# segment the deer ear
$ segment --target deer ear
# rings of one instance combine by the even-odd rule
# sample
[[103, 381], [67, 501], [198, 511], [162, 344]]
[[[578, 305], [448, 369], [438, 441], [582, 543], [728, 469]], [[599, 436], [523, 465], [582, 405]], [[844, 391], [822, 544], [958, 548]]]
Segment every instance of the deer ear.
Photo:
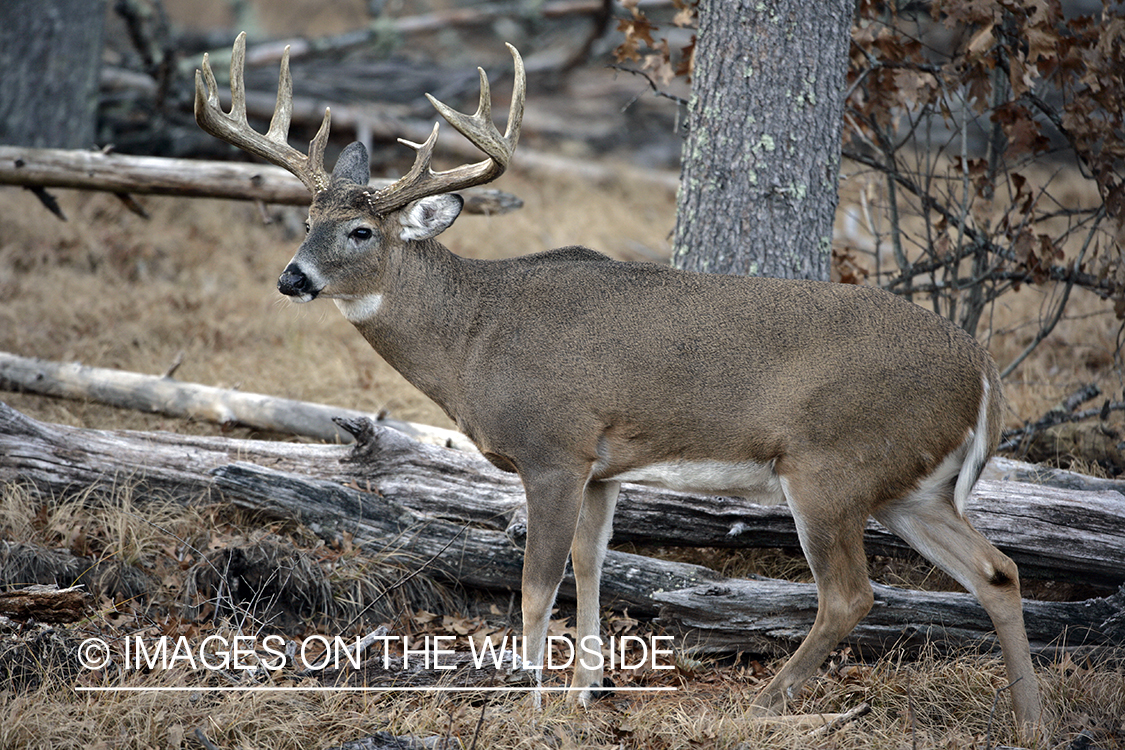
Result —
[[461, 196], [454, 194], [442, 194], [418, 199], [401, 210], [399, 220], [403, 228], [400, 234], [401, 239], [406, 241], [430, 239], [438, 235], [450, 226], [462, 211], [463, 203]]
[[342, 151], [333, 170], [331, 177], [333, 183], [346, 182], [367, 186], [370, 178], [370, 163], [367, 151], [363, 144], [357, 141], [350, 144]]

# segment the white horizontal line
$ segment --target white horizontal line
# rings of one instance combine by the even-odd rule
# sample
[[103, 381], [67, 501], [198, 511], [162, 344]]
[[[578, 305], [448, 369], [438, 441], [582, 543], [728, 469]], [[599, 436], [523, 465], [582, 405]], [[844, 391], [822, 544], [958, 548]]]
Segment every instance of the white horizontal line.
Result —
[[[554, 687], [483, 687], [456, 686], [444, 687], [430, 686], [370, 687], [294, 686], [290, 687], [250, 686], [149, 687], [76, 686], [74, 690], [80, 692], [533, 692], [562, 692], [586, 690], [588, 688]], [[616, 687], [596, 689], [612, 692], [659, 692], [678, 691], [677, 687]]]

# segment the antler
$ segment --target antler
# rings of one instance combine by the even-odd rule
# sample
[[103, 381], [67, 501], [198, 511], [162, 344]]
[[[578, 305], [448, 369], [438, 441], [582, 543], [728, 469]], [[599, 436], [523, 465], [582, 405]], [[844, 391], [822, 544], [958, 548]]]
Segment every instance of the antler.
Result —
[[427, 98], [444, 119], [489, 157], [481, 162], [463, 165], [447, 171], [435, 172], [431, 169], [431, 160], [439, 129], [437, 122], [429, 137], [421, 145], [399, 138], [401, 143], [414, 149], [417, 153], [414, 164], [407, 174], [394, 183], [374, 193], [369, 200], [374, 213], [385, 213], [425, 196], [452, 192], [487, 183], [501, 176], [508, 166], [519, 139], [526, 92], [525, 72], [521, 56], [514, 46], [506, 44], [514, 59], [514, 87], [505, 134], [501, 135], [492, 120], [490, 88], [487, 76], [483, 69], [478, 68], [480, 79], [480, 97], [477, 112], [471, 116], [456, 111], [427, 94]]
[[314, 195], [328, 188], [331, 178], [322, 165], [330, 127], [330, 112], [327, 107], [320, 129], [311, 142], [307, 156], [288, 145], [287, 140], [292, 113], [292, 80], [289, 69], [289, 47], [285, 48], [280, 69], [277, 101], [268, 132], [264, 135], [252, 129], [247, 122], [244, 77], [246, 33], [241, 32], [233, 45], [231, 64], [232, 107], [229, 115], [223, 112], [218, 97], [218, 87], [206, 53], [203, 58], [202, 71], [196, 70], [195, 116], [198, 124], [211, 135], [263, 158], [297, 176]]
[[[527, 89], [522, 59], [515, 47], [508, 43], [514, 62], [514, 89], [505, 133], [501, 135], [492, 120], [489, 82], [483, 69], [478, 69], [480, 77], [480, 98], [477, 112], [471, 116], [455, 111], [427, 93], [427, 97], [444, 119], [489, 157], [483, 161], [440, 172], [431, 170], [431, 160], [439, 129], [437, 122], [429, 137], [421, 144], [399, 139], [417, 152], [414, 164], [407, 174], [394, 183], [372, 194], [369, 199], [373, 212], [386, 213], [425, 196], [458, 191], [495, 180], [506, 170], [518, 141]], [[327, 189], [331, 178], [322, 164], [330, 126], [330, 111], [326, 108], [322, 125], [310, 145], [307, 157], [287, 144], [292, 111], [292, 81], [289, 69], [289, 48], [285, 49], [281, 63], [276, 107], [268, 132], [264, 135], [252, 129], [247, 122], [244, 80], [245, 36], [245, 32], [239, 34], [234, 44], [231, 62], [232, 107], [229, 114], [223, 113], [218, 97], [218, 85], [205, 53], [201, 71], [196, 71], [195, 113], [198, 124], [208, 133], [284, 168], [296, 175], [314, 195]]]

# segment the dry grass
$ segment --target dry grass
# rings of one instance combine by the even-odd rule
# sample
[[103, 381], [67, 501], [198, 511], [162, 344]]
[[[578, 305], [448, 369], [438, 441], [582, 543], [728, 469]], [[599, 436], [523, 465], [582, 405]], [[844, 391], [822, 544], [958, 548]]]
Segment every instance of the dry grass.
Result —
[[[160, 375], [183, 353], [177, 379], [375, 411], [386, 408], [397, 418], [450, 426], [443, 413], [380, 360], [330, 304], [296, 306], [279, 298], [273, 284], [299, 241], [300, 211], [272, 209], [268, 226], [252, 204], [144, 197], [150, 221], [132, 216], [113, 196], [56, 191], [69, 222], [57, 222], [26, 191], [0, 186], [0, 351]], [[932, 653], [908, 662], [893, 652], [872, 664], [856, 664], [844, 650], [800, 696], [797, 711], [837, 711], [870, 702], [872, 714], [825, 738], [750, 721], [745, 706], [777, 665], [682, 662], [670, 681], [679, 692], [636, 697], [621, 692], [586, 713], [551, 698], [537, 716], [523, 699], [495, 695], [485, 704], [455, 697], [327, 693], [79, 693], [61, 670], [31, 691], [0, 687], [0, 747], [187, 747], [196, 727], [220, 747], [322, 748], [382, 730], [398, 735], [456, 736], [468, 747], [481, 724], [476, 747], [763, 748], [974, 748], [1014, 741], [1002, 691], [1003, 669], [993, 659]], [[185, 508], [135, 497], [126, 484], [107, 502], [79, 495], [41, 506], [26, 491], [8, 487], [0, 496], [0, 537], [138, 565], [167, 585], [156, 601], [128, 606], [103, 599], [96, 615], [72, 636], [157, 627], [174, 634], [199, 626], [172, 614], [194, 553], [236, 538], [258, 539], [267, 532], [309, 558], [326, 553], [301, 529], [260, 527], [227, 511]], [[623, 182], [600, 185], [516, 172], [496, 183], [526, 201], [520, 213], [490, 218], [464, 216], [442, 239], [454, 252], [473, 257], [509, 257], [567, 244], [585, 244], [626, 260], [668, 255], [676, 201], [669, 191]], [[1099, 301], [1078, 294], [1068, 321], [1006, 382], [1011, 425], [1037, 417], [1081, 384], [1095, 380], [1106, 393], [1120, 393], [1125, 382], [1117, 352], [1118, 323]], [[1125, 747], [1125, 672], [1122, 667], [1062, 662], [1039, 670], [1057, 747], [1088, 730], [1103, 747]], [[4, 393], [4, 401], [36, 418], [80, 426], [213, 433], [216, 427], [85, 403]], [[1001, 365], [1023, 349], [1054, 291], [1027, 288], [1005, 300], [993, 318], [989, 347]], [[359, 0], [329, 4], [292, 2], [262, 18], [273, 33], [335, 33], [364, 13]], [[329, 583], [360, 608], [378, 594], [365, 586], [386, 568], [356, 550], [332, 550]], [[729, 576], [763, 570], [800, 579], [804, 563], [789, 556], [757, 551], [718, 556], [703, 550], [696, 561], [721, 565]], [[124, 684], [136, 687], [204, 686], [198, 675], [158, 670], [128, 675]], [[944, 588], [924, 569], [889, 563], [875, 571], [883, 580]], [[229, 2], [168, 3], [171, 12], [221, 23]], [[842, 185], [841, 208], [853, 206], [865, 184], [858, 178]], [[414, 613], [398, 602], [397, 621], [408, 622]]]
[[[382, 731], [417, 738], [454, 736], [467, 748], [478, 733], [477, 748], [770, 748], [856, 748], [896, 750], [919, 747], [976, 748], [1016, 742], [1004, 717], [1007, 707], [1000, 664], [971, 657], [928, 656], [906, 664], [890, 656], [870, 666], [837, 664], [801, 696], [796, 709], [812, 712], [843, 710], [867, 701], [872, 712], [828, 737], [810, 737], [809, 729], [753, 721], [745, 712], [757, 686], [736, 668], [708, 665], [706, 678], [686, 681], [679, 692], [637, 697], [618, 695], [599, 702], [589, 713], [548, 696], [542, 714], [531, 710], [526, 697], [494, 696], [483, 702], [436, 694], [402, 695], [280, 692], [266, 693], [159, 692], [151, 688], [199, 687], [197, 676], [171, 671], [132, 673], [114, 685], [143, 689], [133, 693], [85, 693], [73, 691], [71, 679], [49, 680], [32, 692], [0, 692], [0, 746], [13, 748], [184, 747], [183, 738], [198, 728], [219, 747], [312, 748], [336, 744]], [[1125, 676], [1120, 668], [1095, 670], [1069, 665], [1042, 669], [1040, 675], [1050, 710], [1055, 747], [1063, 747], [1085, 730], [1104, 748], [1121, 747]]]
[[[580, 712], [552, 694], [538, 715], [523, 695], [493, 694], [486, 700], [454, 694], [214, 692], [208, 688], [240, 684], [212, 670], [165, 669], [91, 672], [80, 669], [72, 661], [81, 640], [97, 635], [120, 648], [122, 637], [186, 637], [196, 645], [205, 637], [254, 636], [258, 644], [265, 633], [360, 633], [388, 621], [393, 633], [458, 634], [509, 628], [513, 618], [494, 607], [489, 615], [457, 616], [457, 600], [432, 598], [425, 606], [455, 614], [441, 617], [418, 610], [419, 602], [396, 598], [396, 607], [351, 623], [354, 607], [318, 614], [300, 601], [328, 581], [346, 598], [357, 580], [387, 586], [402, 575], [386, 559], [354, 548], [329, 549], [305, 529], [285, 523], [262, 528], [261, 520], [218, 506], [187, 507], [155, 501], [148, 506], [124, 483], [114, 494], [43, 501], [15, 485], [0, 492], [0, 538], [83, 552], [108, 560], [137, 552], [135, 567], [157, 583], [132, 596], [100, 594], [93, 615], [72, 626], [16, 628], [0, 622], [0, 748], [191, 747], [190, 736], [198, 727], [217, 747], [321, 748], [379, 732], [423, 738], [452, 736], [481, 748], [870, 748], [874, 750], [925, 747], [972, 748], [1014, 743], [1003, 669], [997, 658], [932, 652], [909, 658], [894, 650], [873, 662], [857, 660], [848, 648], [837, 652], [798, 697], [793, 709], [798, 714], [845, 711], [867, 702], [871, 713], [829, 736], [812, 737], [809, 728], [760, 723], [747, 716], [747, 705], [782, 662], [676, 658], [674, 671], [611, 672], [618, 685], [676, 687], [676, 693], [617, 693]], [[1065, 747], [1083, 731], [1105, 748], [1125, 747], [1125, 670], [1120, 663], [1078, 663], [1065, 658], [1038, 668], [1055, 747]], [[211, 587], [205, 618], [191, 618], [185, 594], [192, 576], [232, 545], [270, 558], [262, 567], [294, 580], [292, 590], [280, 592], [268, 582], [249, 599]], [[800, 566], [789, 556], [766, 552], [727, 559], [728, 573], [766, 566], [802, 577]], [[611, 631], [651, 636], [651, 625], [612, 615]], [[316, 684], [285, 669], [266, 684], [289, 688]], [[257, 605], [279, 603], [300, 614], [296, 623]], [[137, 692], [87, 693], [75, 687], [127, 687]], [[562, 620], [552, 623], [552, 634], [570, 632]]]
[[[263, 225], [254, 206], [223, 202], [145, 198], [152, 220], [145, 222], [128, 213], [111, 196], [58, 192], [70, 222], [58, 223], [24, 191], [2, 188], [0, 203], [0, 349], [28, 355], [160, 374], [183, 352], [178, 379], [373, 410], [386, 408], [400, 418], [448, 425], [438, 410], [385, 365], [329, 305], [296, 306], [277, 298], [273, 281], [297, 245], [291, 212], [275, 211], [273, 224]], [[679, 693], [614, 698], [581, 715], [552, 699], [537, 719], [518, 698], [492, 697], [485, 711], [478, 747], [762, 747], [981, 747], [1003, 672], [992, 660], [935, 655], [908, 664], [891, 655], [872, 665], [831, 666], [805, 693], [797, 710], [834, 711], [870, 701], [872, 714], [824, 740], [748, 721], [744, 709], [770, 668], [709, 664], [677, 674]], [[293, 694], [75, 694], [64, 678], [29, 692], [0, 691], [0, 747], [175, 746], [198, 726], [221, 747], [314, 747], [340, 742], [382, 729], [401, 735], [474, 737], [481, 707], [460, 698]], [[515, 173], [499, 185], [527, 201], [524, 211], [501, 218], [464, 217], [444, 238], [453, 251], [482, 258], [515, 255], [572, 242], [587, 244], [624, 258], [665, 252], [674, 213], [674, 196], [630, 184], [592, 185]], [[124, 485], [114, 515], [81, 496], [29, 517], [14, 509], [29, 498], [10, 491], [0, 509], [5, 538], [76, 549], [99, 558], [128, 559], [163, 577], [180, 572], [166, 557], [177, 536], [201, 547], [233, 531], [231, 520], [168, 507], [138, 523], [137, 502]], [[1111, 320], [1079, 298], [1076, 309], [1097, 313], [1071, 321], [1019, 370], [1008, 388], [1012, 422], [1033, 418], [1083, 381], [1098, 380], [1106, 391], [1120, 391]], [[1040, 674], [1061, 741], [1087, 728], [1104, 743], [1121, 742], [1125, 678], [1120, 668], [1063, 665], [1046, 666]], [[213, 432], [215, 427], [75, 402], [8, 394], [4, 400], [37, 418], [91, 427]], [[990, 344], [1001, 362], [1024, 346], [1020, 316], [1036, 313], [1045, 293], [1027, 289], [1009, 301]], [[714, 556], [704, 550], [698, 557], [735, 575], [768, 567], [777, 574], [801, 577], [802, 560], [761, 552]], [[337, 567], [336, 577], [356, 601], [368, 602], [374, 593], [354, 585], [376, 567], [356, 555]], [[876, 571], [883, 580], [928, 585], [932, 569], [891, 564]], [[134, 685], [196, 685], [194, 674], [130, 675]], [[992, 731], [992, 742], [1014, 742], [1002, 696]], [[249, 537], [262, 533], [247, 523], [236, 532]], [[161, 627], [188, 627], [173, 617]]]

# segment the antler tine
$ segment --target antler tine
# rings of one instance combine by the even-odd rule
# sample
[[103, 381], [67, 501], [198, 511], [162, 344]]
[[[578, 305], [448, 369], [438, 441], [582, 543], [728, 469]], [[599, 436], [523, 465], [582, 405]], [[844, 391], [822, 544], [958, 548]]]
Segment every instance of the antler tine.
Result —
[[514, 87], [505, 135], [501, 137], [492, 120], [490, 88], [486, 73], [478, 67], [480, 78], [480, 98], [477, 111], [472, 117], [458, 112], [430, 95], [426, 95], [433, 106], [450, 124], [475, 145], [506, 168], [518, 142], [526, 94], [526, 76], [521, 56], [513, 45], [506, 44], [514, 60]]
[[401, 138], [397, 141], [417, 151], [415, 161], [411, 168], [401, 180], [405, 183], [413, 183], [421, 179], [426, 175], [433, 175], [431, 164], [433, 150], [436, 144], [439, 131], [439, 123], [435, 122], [434, 127], [425, 141], [420, 144]]
[[408, 173], [393, 184], [375, 193], [370, 199], [372, 210], [382, 213], [401, 207], [414, 200], [431, 195], [452, 192], [487, 183], [497, 178], [507, 169], [518, 141], [526, 93], [526, 83], [523, 62], [516, 48], [507, 44], [513, 57], [515, 81], [506, 132], [501, 135], [492, 120], [490, 88], [486, 73], [480, 68], [480, 98], [476, 113], [470, 116], [454, 110], [428, 94], [426, 96], [444, 119], [489, 157], [483, 161], [436, 173], [429, 167], [438, 132], [438, 123], [424, 143], [417, 144], [401, 139], [399, 140], [417, 151], [414, 164]]
[[218, 97], [218, 86], [207, 55], [203, 57], [202, 71], [196, 70], [195, 116], [198, 124], [208, 133], [284, 168], [299, 178], [313, 194], [326, 190], [331, 180], [323, 165], [323, 156], [330, 128], [330, 112], [327, 107], [320, 129], [310, 144], [308, 156], [292, 148], [287, 141], [292, 112], [292, 81], [289, 69], [289, 48], [284, 51], [280, 69], [277, 101], [269, 129], [265, 135], [250, 128], [247, 120], [244, 78], [245, 56], [245, 31], [237, 36], [232, 50], [231, 67], [231, 86], [232, 102], [230, 115], [223, 112]]
[[[292, 78], [289, 65], [290, 48], [287, 44], [283, 51], [280, 67], [277, 98], [274, 111], [269, 128], [265, 136], [269, 140], [280, 143], [286, 143], [291, 122], [292, 112]], [[241, 66], [239, 78], [241, 90], [243, 76], [241, 75], [242, 67]], [[232, 73], [232, 97], [234, 92], [234, 77]]]

